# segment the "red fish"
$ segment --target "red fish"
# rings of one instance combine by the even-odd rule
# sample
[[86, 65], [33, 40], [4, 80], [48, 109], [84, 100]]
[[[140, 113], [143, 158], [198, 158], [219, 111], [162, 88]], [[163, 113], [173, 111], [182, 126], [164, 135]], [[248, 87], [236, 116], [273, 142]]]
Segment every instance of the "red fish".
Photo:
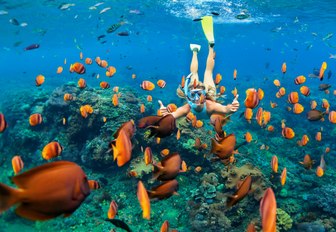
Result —
[[47, 220], [62, 215], [68, 216], [76, 210], [90, 193], [90, 189], [86, 175], [80, 166], [72, 162], [66, 161], [57, 161], [48, 163], [34, 168], [19, 175], [13, 177], [12, 180], [19, 189], [12, 188], [4, 184], [0, 183], [0, 213], [17, 204], [18, 206], [15, 210], [16, 214], [27, 219], [34, 220]]
[[175, 178], [178, 174], [180, 171], [180, 169], [182, 162], [181, 158], [179, 154], [175, 152], [170, 154], [166, 156], [157, 164], [153, 164], [154, 166], [154, 172], [153, 170], [154, 175], [154, 179], [157, 179], [162, 181], [171, 180]]
[[54, 141], [55, 142], [51, 142], [44, 147], [42, 151], [42, 157], [47, 160], [49, 160], [58, 156], [62, 153], [63, 149], [63, 148], [58, 142]]
[[29, 124], [32, 126], [36, 126], [42, 123], [43, 119], [41, 114], [37, 113], [36, 114], [32, 114], [29, 118]]
[[140, 85], [140, 86], [142, 89], [150, 91], [154, 89], [155, 87], [155, 86], [152, 82], [148, 81], [143, 81]]
[[272, 188], [268, 188], [264, 193], [264, 195], [261, 201], [260, 202], [260, 213], [262, 221], [262, 231], [265, 232], [276, 232], [276, 212], [277, 206], [275, 196], [273, 191]]
[[0, 115], [0, 133], [3, 133], [7, 127], [8, 126], [4, 116], [1, 112]]
[[150, 199], [158, 199], [160, 200], [165, 199], [170, 197], [174, 194], [177, 194], [178, 184], [177, 180], [175, 179], [167, 181], [166, 181], [161, 184], [158, 186], [152, 188], [151, 190], [147, 191]]
[[230, 195], [227, 199], [227, 207], [231, 207], [237, 203], [241, 200], [247, 195], [251, 188], [252, 182], [252, 178], [249, 174], [249, 176], [247, 176], [239, 187], [237, 191], [231, 196]]
[[84, 74], [86, 70], [84, 65], [81, 63], [77, 62], [75, 63], [70, 65], [70, 69], [68, 70], [72, 73], [73, 72], [75, 72], [79, 74]]
[[233, 153], [234, 149], [236, 145], [236, 138], [234, 134], [229, 134], [229, 135], [225, 137], [220, 141], [219, 142], [212, 138], [212, 142], [211, 153], [215, 154], [215, 155], [225, 163], [226, 163]]
[[12, 167], [15, 174], [15, 175], [19, 173], [23, 169], [24, 165], [24, 164], [20, 156], [14, 156], [12, 159]]
[[113, 156], [115, 161], [117, 158], [117, 165], [120, 167], [127, 163], [131, 158], [132, 150], [132, 144], [130, 138], [125, 131], [126, 130], [120, 130], [118, 136], [115, 141], [111, 143], [113, 151]]

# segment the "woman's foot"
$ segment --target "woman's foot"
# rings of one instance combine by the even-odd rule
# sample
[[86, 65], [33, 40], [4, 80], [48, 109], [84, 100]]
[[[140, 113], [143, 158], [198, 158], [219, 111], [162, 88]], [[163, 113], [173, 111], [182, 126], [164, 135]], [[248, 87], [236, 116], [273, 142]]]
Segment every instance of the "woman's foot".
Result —
[[196, 44], [190, 44], [190, 47], [191, 51], [194, 51], [198, 53], [200, 51], [201, 47], [200, 45]]

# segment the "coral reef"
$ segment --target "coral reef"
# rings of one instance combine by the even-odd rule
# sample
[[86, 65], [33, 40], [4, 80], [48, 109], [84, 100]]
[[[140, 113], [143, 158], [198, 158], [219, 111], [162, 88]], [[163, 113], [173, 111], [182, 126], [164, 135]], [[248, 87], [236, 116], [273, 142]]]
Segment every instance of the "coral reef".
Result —
[[311, 204], [312, 209], [317, 208], [322, 210], [323, 211], [328, 213], [333, 216], [336, 216], [336, 210], [335, 212], [336, 204], [335, 198], [336, 194], [336, 189], [335, 185], [327, 184], [315, 189], [311, 191], [308, 197], [308, 199]]
[[281, 231], [285, 230], [286, 231], [291, 229], [293, 224], [293, 220], [291, 219], [290, 215], [285, 212], [285, 211], [280, 208], [277, 208], [276, 212], [277, 222], [277, 231]]

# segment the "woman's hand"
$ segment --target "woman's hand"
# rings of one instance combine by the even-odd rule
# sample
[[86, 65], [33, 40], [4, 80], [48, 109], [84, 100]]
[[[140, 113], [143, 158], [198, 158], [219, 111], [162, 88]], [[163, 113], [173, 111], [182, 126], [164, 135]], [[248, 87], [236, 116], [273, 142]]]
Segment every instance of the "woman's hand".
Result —
[[232, 112], [236, 112], [239, 108], [240, 105], [237, 99], [238, 99], [239, 96], [238, 93], [232, 102], [231, 106], [230, 104], [229, 107], [230, 111]]
[[164, 116], [168, 114], [169, 114], [167, 107], [163, 105], [162, 101], [160, 100], [158, 100], [158, 102], [160, 106], [160, 107], [159, 111], [162, 116]]

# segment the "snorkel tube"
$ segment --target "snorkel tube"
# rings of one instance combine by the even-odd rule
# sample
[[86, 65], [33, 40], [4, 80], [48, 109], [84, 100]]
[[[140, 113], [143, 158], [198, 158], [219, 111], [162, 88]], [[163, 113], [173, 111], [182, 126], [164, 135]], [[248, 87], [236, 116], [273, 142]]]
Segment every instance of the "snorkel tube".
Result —
[[193, 73], [191, 73], [186, 77], [186, 81], [184, 87], [184, 93], [186, 97], [187, 101], [191, 108], [195, 108], [197, 105], [191, 101], [191, 99], [189, 97], [189, 86]]

